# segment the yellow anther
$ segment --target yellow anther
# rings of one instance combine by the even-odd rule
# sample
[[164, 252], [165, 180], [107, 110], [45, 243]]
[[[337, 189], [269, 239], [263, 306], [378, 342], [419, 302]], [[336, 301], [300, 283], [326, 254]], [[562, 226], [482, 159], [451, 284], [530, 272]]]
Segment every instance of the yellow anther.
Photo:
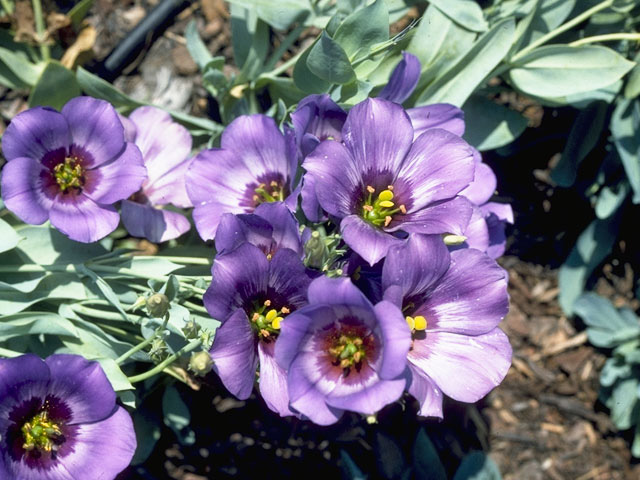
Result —
[[290, 311], [287, 307], [282, 307], [281, 309], [281, 313], [283, 314], [287, 314], [291, 312]]
[[356, 346], [362, 346], [363, 344], [363, 342], [361, 338], [358, 337], [353, 340], [353, 344]]
[[362, 357], [362, 355], [360, 351], [356, 351], [353, 355], [353, 359], [356, 363], [360, 361]]
[[270, 182], [270, 186], [273, 187], [278, 187], [278, 183], [274, 180]]
[[384, 226], [387, 227], [391, 222], [392, 221], [392, 217], [390, 216], [386, 216], [384, 222]]
[[386, 200], [382, 200], [384, 201], [380, 201], [379, 204], [380, 206], [386, 208], [390, 208], [394, 206], [394, 204], [392, 201]]
[[270, 334], [268, 330], [265, 329], [261, 329], [263, 330], [260, 330], [260, 334], [264, 337], [265, 337], [265, 338], [270, 336]]
[[426, 330], [427, 326], [427, 321], [424, 316], [419, 315], [414, 317], [415, 326], [415, 330], [422, 331]]
[[271, 323], [278, 315], [278, 313], [275, 309], [271, 309], [266, 313], [265, 318], [267, 321], [267, 322]]
[[351, 365], [351, 361], [349, 359], [345, 358], [346, 359], [341, 360], [340, 365], [342, 368], [346, 368], [350, 366]]
[[401, 212], [401, 213], [406, 214], [407, 212], [405, 205], [401, 205], [398, 207]]
[[270, 253], [269, 252], [266, 256], [267, 260], [271, 260], [272, 258], [272, 254]]
[[259, 315], [258, 313], [254, 313], [251, 320], [254, 322], [258, 321]]
[[411, 331], [413, 331], [415, 328], [415, 323], [414, 318], [410, 316], [406, 316], [405, 319]]
[[369, 193], [374, 193], [375, 191], [375, 190], [372, 186], [368, 185], [366, 188]]
[[392, 191], [388, 189], [381, 192], [378, 197], [381, 201], [388, 201], [393, 199], [394, 197], [394, 195]]
[[267, 307], [271, 305], [271, 301], [270, 300], [266, 300], [264, 303], [264, 306], [268, 306]]
[[370, 205], [365, 205], [363, 206], [364, 210], [365, 210], [369, 212], [373, 211], [373, 207]]
[[393, 185], [389, 185], [388, 184], [387, 189], [392, 191], [394, 189]]
[[271, 326], [272, 328], [278, 330], [280, 329], [281, 321], [284, 319], [281, 317], [277, 317], [272, 321]]

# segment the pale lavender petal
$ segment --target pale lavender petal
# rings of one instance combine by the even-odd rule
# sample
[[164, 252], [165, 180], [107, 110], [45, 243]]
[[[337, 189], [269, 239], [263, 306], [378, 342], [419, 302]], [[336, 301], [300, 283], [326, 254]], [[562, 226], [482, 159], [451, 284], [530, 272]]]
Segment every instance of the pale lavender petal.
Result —
[[416, 139], [398, 174], [398, 178], [405, 181], [409, 185], [412, 201], [410, 212], [420, 209], [436, 201], [452, 198], [471, 183], [474, 177], [474, 163], [471, 147], [459, 137], [443, 129], [430, 129]]
[[[413, 129], [408, 116], [400, 105], [381, 99], [374, 99], [370, 98], [353, 107], [350, 111], [343, 129], [343, 141], [355, 161], [358, 171], [366, 178], [370, 176], [377, 176], [383, 173], [394, 173], [398, 171], [405, 157], [411, 146], [413, 137]], [[345, 166], [341, 166], [334, 175], [344, 174]], [[319, 196], [320, 202], [324, 209], [330, 212], [325, 206]], [[320, 194], [319, 184], [315, 190]]]
[[358, 170], [356, 164], [348, 151], [343, 144], [333, 141], [324, 141], [304, 160], [303, 166], [308, 173], [304, 177], [312, 176], [311, 182], [315, 184], [315, 191], [317, 200], [324, 210], [330, 214], [341, 218], [352, 213], [354, 200], [353, 195], [363, 187], [362, 172]]
[[498, 219], [506, 221], [508, 223], [513, 224], [514, 220], [513, 211], [511, 205], [507, 204], [497, 203], [493, 202], [489, 202], [479, 206], [482, 212], [486, 217], [490, 214], [494, 214]]
[[108, 480], [113, 478], [128, 466], [132, 459], [137, 446], [136, 437], [131, 418], [124, 408], [118, 406], [112, 415], [100, 422], [82, 424], [77, 427], [75, 440], [72, 450], [58, 461], [69, 474], [69, 479], [75, 479], [86, 478], [87, 472], [91, 472], [91, 478]]
[[137, 129], [136, 144], [140, 149], [149, 173], [149, 177], [144, 189], [152, 186], [159, 179], [187, 160], [191, 153], [192, 139], [187, 129], [174, 121], [168, 113], [158, 108], [150, 106], [144, 106], [136, 109], [130, 114], [129, 118], [135, 125]]
[[502, 382], [510, 366], [512, 350], [507, 337], [498, 327], [486, 334], [475, 336], [462, 335], [446, 332], [428, 332], [424, 340], [414, 341], [414, 347], [409, 356], [409, 361], [417, 368], [425, 372], [445, 394], [456, 400], [464, 402], [476, 402]]
[[165, 210], [156, 209], [149, 205], [145, 205], [127, 200], [123, 200], [121, 206], [121, 216], [123, 224], [127, 230], [132, 236], [140, 238], [145, 238], [154, 243], [159, 243], [179, 237], [190, 229], [191, 225], [185, 216], [176, 212]]
[[451, 250], [458, 250], [462, 248], [472, 248], [486, 253], [490, 243], [489, 231], [487, 223], [479, 208], [474, 207], [473, 213], [468, 225], [464, 232], [466, 239], [462, 245], [450, 247]]
[[[406, 384], [406, 380], [402, 378], [391, 380], [380, 380], [374, 373], [372, 377], [368, 377], [360, 373], [357, 375], [350, 375], [345, 379], [338, 381], [338, 385], [331, 393], [326, 396], [327, 405], [337, 408], [347, 409], [367, 415], [373, 414], [377, 412], [387, 405], [399, 399], [404, 391]], [[353, 380], [349, 381], [352, 376]], [[348, 385], [349, 388], [344, 388]]]
[[417, 399], [420, 405], [419, 415], [426, 417], [432, 417], [443, 418], [443, 396], [442, 392], [429, 376], [424, 372], [411, 363], [409, 363], [410, 376], [407, 391]]
[[442, 103], [407, 109], [407, 113], [411, 120], [414, 131], [414, 138], [416, 138], [431, 128], [441, 128], [461, 137], [465, 130], [464, 116], [464, 112], [459, 108], [449, 104]]
[[346, 244], [350, 247], [372, 266], [386, 256], [389, 249], [393, 246], [402, 244], [403, 240], [395, 237], [391, 234], [371, 225], [356, 215], [350, 215], [342, 219], [340, 226], [341, 233]]
[[495, 175], [490, 167], [484, 163], [476, 163], [475, 172], [475, 176], [472, 182], [463, 190], [459, 193], [467, 198], [473, 203], [477, 205], [482, 205], [488, 201], [495, 192], [497, 185], [497, 181]]
[[45, 361], [51, 372], [50, 392], [65, 402], [71, 408], [71, 419], [68, 424], [74, 425], [99, 421], [108, 417], [115, 409], [116, 395], [103, 370], [98, 362], [91, 362], [78, 355], [60, 354], [55, 354], [48, 357]]
[[191, 162], [190, 160], [186, 160], [155, 180], [151, 185], [143, 185], [144, 194], [153, 205], [162, 205], [171, 204], [177, 207], [184, 208], [188, 208], [193, 206], [186, 189], [186, 175]]
[[111, 160], [120, 154], [125, 145], [124, 138], [124, 129], [116, 111], [111, 104], [103, 100], [83, 96], [71, 99], [63, 108], [61, 112], [68, 122], [73, 144], [81, 148], [90, 154], [91, 159], [84, 164], [90, 167], [94, 167]]
[[381, 364], [377, 371], [378, 376], [383, 380], [387, 380], [394, 379], [403, 373], [406, 367], [406, 358], [411, 346], [411, 333], [409, 328], [400, 309], [395, 305], [387, 301], [382, 301], [374, 306], [374, 310], [379, 322], [384, 347]]
[[311, 304], [331, 304], [340, 305], [338, 304], [357, 306], [371, 310], [373, 307], [371, 303], [357, 287], [352, 283], [350, 279], [345, 277], [339, 278], [331, 278], [323, 275], [314, 280], [309, 287], [307, 295], [308, 299]]
[[72, 143], [68, 125], [63, 115], [53, 109], [45, 107], [35, 107], [20, 113], [13, 118], [2, 137], [2, 151], [5, 158], [9, 161], [21, 157], [25, 157], [40, 162], [47, 153], [60, 149], [66, 149]]
[[16, 158], [5, 165], [2, 171], [1, 185], [2, 189], [2, 197], [5, 203], [6, 207], [26, 223], [33, 224], [42, 224], [48, 219], [53, 200], [58, 192], [58, 187], [49, 170], [33, 159], [24, 157], [25, 158]]
[[451, 200], [442, 202], [402, 216], [396, 215], [397, 222], [392, 222], [389, 231], [392, 227], [411, 233], [438, 234], [449, 233], [459, 235], [463, 235], [471, 218], [473, 211], [473, 206], [466, 198], [458, 196]]
[[429, 331], [436, 330], [472, 335], [485, 333], [495, 328], [508, 311], [507, 279], [505, 270], [486, 254], [473, 249], [465, 249], [451, 253], [451, 267], [425, 299], [425, 303], [416, 310], [427, 318]]
[[274, 352], [275, 342], [266, 343], [259, 341], [258, 348], [259, 361], [260, 367], [259, 384], [260, 394], [269, 408], [281, 416], [288, 416], [297, 414], [289, 408], [289, 400], [287, 382], [287, 373], [276, 362]]
[[111, 204], [129, 197], [140, 189], [147, 176], [147, 171], [143, 163], [141, 153], [134, 144], [126, 143], [125, 149], [119, 157], [108, 163], [104, 163], [95, 168], [85, 172], [85, 182], [83, 193], [96, 202], [102, 204]]
[[242, 400], [248, 398], [251, 394], [255, 379], [258, 362], [258, 356], [256, 350], [256, 335], [251, 328], [249, 319], [243, 309], [238, 309], [223, 322], [216, 331], [214, 342], [209, 352], [214, 363], [213, 368], [220, 378], [225, 386], [233, 395]]
[[319, 328], [333, 322], [333, 319], [327, 318], [330, 311], [326, 305], [308, 305], [302, 312], [294, 312], [287, 316], [281, 324], [281, 331], [276, 342], [275, 351], [275, 357], [278, 365], [286, 371], [290, 366], [298, 352], [299, 347], [303, 342], [304, 339], [312, 335], [314, 330], [312, 327]]
[[71, 238], [79, 242], [88, 243], [94, 242], [104, 237], [116, 229], [119, 221], [119, 215], [111, 205], [99, 205], [85, 195], [59, 194], [51, 205], [50, 216], [51, 224]]
[[450, 264], [450, 255], [440, 235], [431, 235], [411, 234], [406, 242], [402, 245], [391, 248], [384, 263], [382, 273], [382, 286], [385, 290], [394, 284], [402, 287], [402, 295], [414, 295], [424, 292], [442, 277], [448, 269]]
[[128, 118], [123, 115], [117, 114], [123, 126], [124, 130], [124, 136], [125, 142], [135, 143], [135, 141], [137, 134], [137, 130], [135, 124]]
[[513, 212], [511, 206], [507, 204], [501, 204], [489, 202], [479, 208], [484, 213], [489, 235], [489, 246], [486, 253], [493, 258], [498, 258], [504, 254], [506, 246], [506, 235], [505, 231], [507, 223], [513, 223]]
[[420, 77], [421, 69], [421, 64], [417, 57], [407, 52], [402, 52], [403, 58], [394, 69], [387, 84], [378, 95], [378, 98], [382, 98], [397, 103], [402, 103], [409, 97], [417, 85]]

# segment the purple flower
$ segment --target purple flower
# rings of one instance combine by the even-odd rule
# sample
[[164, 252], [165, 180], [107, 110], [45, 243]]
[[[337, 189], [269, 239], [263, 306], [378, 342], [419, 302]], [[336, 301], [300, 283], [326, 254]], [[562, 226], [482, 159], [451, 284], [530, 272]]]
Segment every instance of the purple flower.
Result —
[[433, 128], [427, 130], [414, 141], [414, 131], [409, 118], [400, 105], [380, 99], [368, 99], [354, 107], [349, 113], [342, 132], [343, 142], [324, 141], [306, 158], [303, 166], [313, 178], [317, 199], [324, 210], [340, 220], [340, 227], [345, 243], [372, 265], [384, 257], [391, 246], [402, 243], [395, 232], [439, 234], [444, 233], [462, 234], [472, 214], [472, 206], [466, 198], [456, 195], [473, 180], [474, 164], [471, 147], [459, 137], [445, 130]]
[[283, 201], [294, 211], [297, 205], [298, 190], [293, 189], [298, 161], [293, 132], [281, 133], [274, 120], [264, 115], [239, 116], [225, 130], [222, 135], [220, 149], [211, 149], [202, 151], [194, 158], [187, 172], [187, 192], [194, 206], [193, 216], [198, 232], [204, 240], [213, 239], [223, 213], [252, 213], [259, 204], [277, 201]]
[[259, 362], [260, 393], [269, 407], [281, 415], [294, 415], [289, 406], [285, 372], [275, 363], [274, 350], [282, 324], [287, 321], [289, 313], [306, 304], [306, 292], [310, 281], [298, 253], [286, 248], [279, 248], [269, 261], [261, 249], [249, 243], [243, 243], [231, 252], [217, 256], [212, 267], [212, 281], [203, 298], [205, 306], [212, 317], [221, 320], [222, 324], [217, 330], [210, 354], [214, 362], [214, 369], [230, 392], [240, 399], [246, 399], [251, 394]]
[[475, 403], [503, 380], [510, 366], [512, 351], [507, 337], [497, 326], [508, 310], [508, 301], [506, 272], [484, 253], [473, 249], [458, 250], [450, 254], [439, 236], [411, 235], [405, 245], [391, 248], [385, 260], [382, 276], [384, 298], [401, 307], [412, 330], [412, 346], [408, 356], [410, 379], [408, 390], [421, 404], [420, 415], [442, 417], [442, 392], [459, 401]]
[[379, 93], [378, 98], [385, 99], [399, 104], [405, 101], [411, 94], [417, 85], [420, 78], [421, 68], [421, 64], [417, 57], [407, 52], [402, 52], [403, 58], [394, 69], [387, 84]]
[[321, 141], [328, 140], [342, 141], [341, 131], [348, 114], [340, 107], [336, 103], [332, 101], [328, 94], [318, 94], [316, 95], [309, 95], [300, 101], [295, 111], [291, 114], [291, 118], [295, 133], [297, 143], [303, 157], [307, 156]]
[[304, 252], [298, 223], [288, 207], [282, 202], [273, 202], [259, 205], [252, 214], [244, 214], [236, 215], [227, 213], [222, 216], [216, 232], [215, 243], [216, 249], [219, 254], [229, 252], [243, 243], [248, 242], [260, 248], [269, 259], [281, 248], [288, 248], [302, 256]]
[[189, 164], [192, 142], [189, 132], [182, 126], [172, 121], [170, 115], [164, 111], [154, 107], [144, 106], [133, 111], [129, 117], [123, 121], [127, 140], [135, 143], [141, 151], [149, 175], [139, 192], [129, 199], [122, 202], [121, 213], [123, 224], [131, 235], [145, 238], [152, 242], [158, 243], [176, 238], [190, 229], [190, 223], [184, 215], [158, 207], [170, 204], [183, 208], [192, 206], [187, 194], [184, 177]]
[[16, 116], [7, 129], [2, 140], [3, 153], [8, 161], [4, 168], [2, 178], [2, 195], [7, 207], [26, 223], [41, 224], [48, 220], [57, 228], [74, 240], [88, 243], [103, 238], [117, 227], [119, 216], [112, 204], [138, 191], [147, 174], [139, 149], [124, 139], [124, 130], [117, 113], [108, 102], [88, 97], [78, 97], [69, 101], [60, 112], [48, 108], [38, 107], [30, 109]]
[[336, 422], [346, 409], [365, 414], [373, 414], [400, 397], [406, 384], [402, 374], [406, 367], [406, 358], [410, 343], [410, 333], [399, 309], [388, 301], [382, 301], [374, 306], [347, 278], [330, 278], [322, 276], [312, 282], [308, 292], [309, 305], [290, 315], [281, 326], [281, 333], [276, 346], [276, 359], [281, 368], [288, 371], [287, 382], [291, 407], [318, 424], [327, 425]]
[[27, 480], [73, 480], [90, 477], [111, 480], [129, 464], [136, 448], [136, 440], [131, 418], [125, 410], [116, 404], [116, 395], [99, 364], [75, 355], [56, 354], [43, 360], [31, 353], [10, 359], [0, 359], [0, 478]]

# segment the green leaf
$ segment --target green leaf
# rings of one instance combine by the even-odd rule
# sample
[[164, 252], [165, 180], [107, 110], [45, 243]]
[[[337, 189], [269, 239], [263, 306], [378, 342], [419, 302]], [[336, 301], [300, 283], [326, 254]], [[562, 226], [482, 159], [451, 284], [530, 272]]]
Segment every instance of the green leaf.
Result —
[[337, 28], [333, 38], [344, 50], [350, 59], [354, 60], [369, 53], [371, 47], [376, 44], [384, 42], [389, 39], [389, 17], [387, 8], [383, 0], [376, 0], [374, 3], [351, 14]]
[[613, 50], [606, 47], [590, 45], [571, 47], [564, 45], [551, 45], [538, 48], [513, 62], [514, 66], [509, 72], [508, 76], [513, 86], [525, 93], [541, 97], [557, 97], [594, 90], [607, 86], [618, 80], [630, 70], [636, 64], [629, 61]]
[[640, 52], [634, 58], [636, 65], [631, 71], [627, 78], [627, 82], [625, 86], [624, 92], [624, 96], [629, 99], [632, 99], [640, 95], [640, 64], [637, 63], [640, 62]]
[[638, 393], [639, 381], [635, 378], [628, 378], [616, 383], [613, 387], [611, 396], [605, 405], [611, 409], [611, 418], [614, 424], [620, 429], [627, 429], [636, 423], [639, 412], [640, 403], [638, 400]]
[[43, 312], [32, 311], [8, 315], [4, 315], [0, 324], [0, 341], [5, 341], [11, 338], [27, 335], [38, 335], [42, 334], [60, 336], [78, 337], [79, 333], [73, 323], [57, 314], [50, 312]]
[[618, 379], [631, 376], [632, 374], [632, 366], [619, 357], [607, 358], [600, 375], [600, 384], [604, 387], [611, 387]]
[[78, 83], [84, 92], [91, 96], [109, 101], [116, 107], [124, 107], [133, 108], [144, 105], [144, 104], [129, 97], [121, 92], [110, 83], [78, 66], [76, 77]]
[[1, 219], [0, 220], [0, 253], [13, 249], [19, 242], [22, 239], [8, 223]]
[[580, 111], [574, 122], [561, 158], [557, 165], [552, 172], [552, 178], [559, 186], [566, 187], [572, 186], [576, 179], [578, 167], [582, 161], [593, 149], [598, 142], [602, 134], [607, 117], [608, 107], [607, 103], [603, 101], [596, 101], [591, 104], [585, 109]]
[[566, 315], [572, 314], [575, 300], [582, 294], [587, 281], [594, 269], [604, 260], [611, 250], [617, 235], [619, 216], [614, 216], [605, 220], [596, 219], [582, 232], [564, 264], [560, 267], [559, 276], [559, 285], [560, 289], [559, 302]]
[[443, 465], [434, 446], [422, 427], [417, 436], [413, 449], [413, 465], [415, 478], [434, 480], [446, 480], [447, 476]]
[[83, 264], [77, 264], [75, 267], [76, 271], [81, 275], [87, 276], [91, 280], [92, 284], [96, 286], [105, 300], [111, 304], [123, 317], [124, 320], [127, 320], [127, 316], [117, 296], [109, 284], [105, 280]]
[[80, 354], [89, 360], [107, 358], [116, 359], [124, 353], [131, 349], [133, 345], [121, 341], [106, 333], [93, 323], [83, 320], [73, 313], [69, 306], [63, 304], [59, 309], [60, 315], [71, 320], [76, 327], [78, 332], [78, 338], [65, 337], [61, 337], [62, 342], [70, 353]]
[[357, 465], [346, 451], [341, 449], [340, 452], [341, 468], [343, 472], [348, 480], [366, 480], [367, 476], [363, 473]]
[[498, 468], [494, 461], [488, 456], [482, 452], [477, 451], [469, 454], [464, 457], [459, 467], [454, 476], [453, 480], [501, 480], [502, 477]]
[[115, 391], [118, 392], [129, 390], [134, 390], [135, 388], [129, 381], [126, 375], [122, 371], [116, 362], [110, 358], [98, 358], [97, 360], [101, 366], [112, 386]]
[[6, 66], [7, 68], [22, 84], [21, 86], [27, 85], [32, 86], [36, 84], [44, 69], [45, 65], [43, 64], [34, 64], [25, 59], [23, 56], [15, 52], [4, 47], [0, 47], [0, 62]]
[[188, 407], [182, 399], [177, 389], [173, 386], [169, 386], [164, 392], [162, 402], [162, 406], [164, 418], [164, 423], [173, 430], [182, 445], [193, 445], [195, 442], [195, 433], [189, 426], [191, 419], [190, 411]]
[[43, 72], [31, 93], [29, 99], [29, 107], [42, 106], [48, 106], [60, 111], [64, 105], [71, 99], [81, 95], [81, 90], [74, 73], [55, 60], [51, 60], [47, 63]]
[[488, 24], [484, 18], [482, 10], [476, 1], [472, 0], [429, 0], [429, 3], [434, 5], [454, 21], [468, 30], [476, 32], [485, 32], [488, 28]]
[[640, 421], [636, 421], [636, 426], [635, 430], [633, 444], [632, 442], [631, 452], [634, 457], [640, 457]]
[[517, 112], [479, 95], [472, 95], [465, 103], [462, 108], [465, 113], [466, 130], [463, 137], [480, 151], [495, 149], [510, 143], [522, 134], [528, 123], [527, 119]]
[[23, 293], [4, 289], [0, 290], [0, 316], [17, 313], [41, 301], [70, 300], [84, 300], [88, 298], [87, 291], [83, 283], [80, 282], [77, 275], [69, 273], [61, 273], [53, 275], [44, 276], [34, 291], [27, 293]]
[[135, 453], [131, 462], [132, 465], [139, 465], [145, 462], [152, 453], [154, 448], [161, 436], [160, 420], [151, 408], [139, 408], [132, 413], [132, 417], [136, 438], [138, 439]]
[[78, 29], [93, 4], [93, 0], [81, 0], [66, 14], [71, 20], [74, 29]]
[[327, 35], [326, 32], [322, 32], [320, 38], [311, 49], [306, 62], [309, 69], [313, 74], [329, 83], [338, 84], [344, 84], [349, 83], [355, 79], [355, 73], [351, 65], [348, 57], [342, 47]]
[[185, 30], [186, 45], [189, 53], [198, 66], [202, 73], [205, 69], [205, 68], [213, 59], [213, 57], [209, 51], [209, 50], [200, 37], [198, 32], [195, 20], [190, 21]]
[[461, 106], [505, 56], [511, 47], [515, 30], [515, 22], [511, 18], [500, 21], [478, 39], [471, 49], [448, 70], [424, 90], [419, 97], [415, 105], [422, 105], [440, 102], [447, 102], [457, 106]]
[[522, 44], [527, 45], [559, 26], [566, 20], [575, 6], [577, 0], [539, 0], [539, 4], [532, 19], [531, 24], [523, 36]]
[[275, 2], [271, 0], [228, 0], [233, 5], [237, 5], [249, 9], [255, 10], [257, 16], [273, 27], [278, 30], [287, 30], [295, 21], [303, 21], [308, 17], [311, 12], [311, 6], [308, 0], [279, 0]]
[[622, 100], [618, 102], [611, 119], [610, 128], [617, 151], [620, 157], [630, 184], [634, 194], [633, 199], [633, 203], [640, 203], [640, 139], [638, 132], [640, 125], [640, 100]]
[[594, 345], [600, 347], [611, 348], [636, 337], [640, 336], [640, 324], [637, 318], [633, 322], [629, 322], [625, 317], [621, 316], [609, 301], [594, 293], [588, 293], [579, 297], [573, 305], [573, 312], [581, 317], [588, 326], [587, 332], [590, 342]]
[[630, 189], [627, 183], [624, 182], [619, 184], [616, 188], [608, 186], [604, 186], [600, 192], [596, 201], [595, 208], [596, 216], [600, 219], [605, 219], [614, 214], [623, 203], [629, 193]]
[[393, 438], [384, 434], [381, 432], [377, 432], [375, 438], [375, 443], [376, 459], [379, 469], [382, 474], [383, 478], [400, 478], [405, 468], [405, 463], [401, 448]]

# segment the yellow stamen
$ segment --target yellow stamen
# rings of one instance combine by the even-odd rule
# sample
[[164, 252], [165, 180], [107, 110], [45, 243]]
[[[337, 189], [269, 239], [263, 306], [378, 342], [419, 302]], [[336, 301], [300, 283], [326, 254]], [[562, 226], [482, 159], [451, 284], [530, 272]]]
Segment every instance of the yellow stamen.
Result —
[[366, 188], [369, 193], [374, 193], [375, 191], [375, 189], [371, 186], [368, 185]]
[[270, 300], [266, 300], [264, 303], [264, 306], [268, 306], [267, 307], [271, 305], [271, 301]]
[[405, 205], [400, 205], [398, 208], [400, 209], [401, 213], [406, 214], [407, 212]]
[[391, 216], [387, 216], [385, 217], [384, 226], [386, 227], [391, 223], [392, 219], [392, 217]]
[[274, 180], [270, 182], [270, 186], [273, 187], [278, 187], [278, 183]]
[[279, 330], [281, 325], [281, 321], [284, 319], [281, 317], [277, 317], [272, 321], [271, 326], [274, 329]]
[[419, 315], [414, 317], [415, 326], [415, 330], [422, 331], [426, 330], [427, 326], [427, 321], [424, 316]]
[[251, 320], [254, 322], [258, 321], [259, 315], [258, 313], [254, 313]]
[[388, 189], [381, 192], [378, 197], [381, 201], [388, 201], [393, 199], [395, 197], [394, 196], [393, 192], [389, 189]]
[[265, 319], [270, 323], [278, 316], [278, 312], [274, 309], [272, 309], [268, 311], [265, 316]]
[[369, 212], [373, 211], [373, 206], [369, 205], [365, 205], [363, 206], [364, 210], [365, 210]]
[[406, 316], [405, 319], [411, 331], [413, 331], [415, 328], [415, 323], [414, 318], [410, 316]]
[[290, 310], [286, 307], [282, 307], [281, 309], [281, 313], [284, 314], [289, 314], [290, 312]]
[[380, 201], [379, 204], [380, 206], [386, 208], [390, 208], [394, 206], [394, 204], [392, 201], [384, 200], [382, 201]]

